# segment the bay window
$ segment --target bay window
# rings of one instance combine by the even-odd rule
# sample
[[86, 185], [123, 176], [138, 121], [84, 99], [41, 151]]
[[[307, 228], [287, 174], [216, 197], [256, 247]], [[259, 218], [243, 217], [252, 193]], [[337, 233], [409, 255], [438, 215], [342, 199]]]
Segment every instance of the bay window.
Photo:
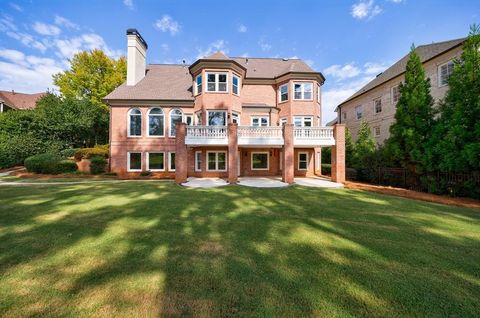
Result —
[[295, 116], [294, 119], [294, 126], [297, 127], [311, 127], [313, 122], [313, 118], [310, 116]]
[[207, 73], [207, 91], [210, 92], [227, 92], [227, 81], [228, 73]]
[[202, 91], [202, 75], [198, 75], [195, 80], [195, 95], [197, 95], [201, 93]]
[[241, 95], [239, 94], [240, 78], [238, 76], [234, 75], [232, 77], [232, 90], [233, 94], [237, 95]]
[[312, 100], [312, 96], [313, 84], [310, 82], [296, 82], [298, 83], [294, 83], [294, 99], [297, 100]]
[[252, 116], [251, 119], [251, 126], [256, 127], [265, 127], [269, 126], [269, 117], [267, 116]]
[[280, 102], [283, 102], [288, 100], [288, 84], [284, 84], [279, 87], [279, 96]]
[[226, 111], [209, 111], [207, 112], [208, 116], [208, 125], [211, 126], [225, 126], [226, 124]]

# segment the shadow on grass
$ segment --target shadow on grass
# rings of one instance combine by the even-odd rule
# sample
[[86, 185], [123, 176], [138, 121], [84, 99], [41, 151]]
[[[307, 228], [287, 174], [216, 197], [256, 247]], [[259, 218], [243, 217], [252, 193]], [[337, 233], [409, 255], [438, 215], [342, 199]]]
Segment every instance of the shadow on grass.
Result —
[[480, 309], [477, 301], [480, 296], [479, 260], [480, 226], [478, 211], [444, 206], [352, 190], [326, 190], [297, 187], [267, 190], [234, 186], [215, 189], [185, 189], [173, 184], [157, 183], [113, 184], [18, 188], [2, 188], [0, 216], [0, 314], [10, 315], [191, 316], [444, 316], [473, 317]]

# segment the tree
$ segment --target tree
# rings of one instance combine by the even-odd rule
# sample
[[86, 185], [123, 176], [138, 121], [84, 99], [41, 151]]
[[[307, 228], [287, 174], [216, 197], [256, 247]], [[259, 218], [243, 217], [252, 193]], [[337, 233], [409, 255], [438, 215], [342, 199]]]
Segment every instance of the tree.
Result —
[[101, 50], [96, 49], [89, 52], [84, 51], [76, 54], [70, 61], [70, 69], [53, 76], [54, 84], [58, 86], [62, 95], [67, 98], [85, 99], [105, 110], [109, 110], [106, 105], [101, 100], [126, 80], [126, 59], [122, 57], [116, 60], [109, 57]]
[[352, 140], [352, 136], [350, 131], [347, 127], [345, 130], [345, 141], [346, 161], [346, 167], [351, 167], [353, 166], [354, 150], [354, 145]]
[[365, 168], [365, 158], [372, 155], [375, 151], [376, 147], [376, 144], [371, 132], [370, 128], [367, 122], [362, 121], [357, 140], [352, 148], [353, 148], [352, 166], [356, 168]]
[[445, 98], [440, 105], [440, 116], [435, 128], [433, 137], [429, 143], [427, 157], [430, 163], [429, 170], [452, 171], [480, 171], [480, 25], [473, 25], [470, 29], [470, 33], [464, 44], [463, 52], [459, 60], [455, 61], [453, 71], [448, 81], [449, 89]]
[[412, 45], [410, 56], [406, 67], [405, 78], [405, 82], [400, 84], [400, 97], [395, 115], [395, 122], [390, 128], [390, 136], [386, 143], [387, 151], [394, 161], [404, 167], [414, 171], [420, 172], [424, 170], [425, 162], [425, 152], [426, 143], [431, 136], [434, 122], [434, 102], [430, 92], [430, 84], [429, 80], [426, 76], [419, 56], [415, 51], [415, 47]]

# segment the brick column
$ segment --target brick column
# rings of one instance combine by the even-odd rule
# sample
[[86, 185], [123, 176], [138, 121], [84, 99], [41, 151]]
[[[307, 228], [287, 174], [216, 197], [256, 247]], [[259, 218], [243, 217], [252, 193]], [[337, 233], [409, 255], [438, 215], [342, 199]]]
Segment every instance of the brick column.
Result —
[[336, 145], [332, 146], [331, 157], [331, 164], [332, 162], [331, 173], [332, 181], [341, 183], [345, 182], [345, 173], [346, 169], [345, 164], [345, 125], [340, 124], [336, 124], [333, 129], [333, 133]]
[[294, 124], [285, 124], [283, 127], [284, 146], [283, 147], [283, 164], [282, 177], [282, 181], [291, 185], [294, 181], [294, 149], [293, 130]]
[[187, 181], [188, 167], [188, 157], [187, 148], [185, 143], [186, 131], [186, 123], [176, 123], [176, 138], [175, 171], [175, 181], [178, 185]]
[[237, 169], [237, 164], [239, 159], [238, 156], [238, 133], [237, 135], [238, 128], [238, 124], [230, 123], [228, 125], [228, 181], [230, 184], [234, 184], [238, 182]]

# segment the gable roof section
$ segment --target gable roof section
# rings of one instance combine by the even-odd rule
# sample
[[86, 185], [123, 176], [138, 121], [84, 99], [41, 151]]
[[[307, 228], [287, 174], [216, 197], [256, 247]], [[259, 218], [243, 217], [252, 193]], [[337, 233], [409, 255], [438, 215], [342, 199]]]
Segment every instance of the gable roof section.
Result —
[[[410, 52], [401, 59], [371, 81], [339, 105], [337, 106], [339, 107], [361, 95], [390, 80], [404, 73], [410, 54]], [[453, 40], [418, 46], [415, 50], [420, 58], [422, 63], [424, 63], [443, 53], [452, 49], [462, 44], [466, 38], [462, 38]]]
[[2, 102], [11, 108], [21, 110], [32, 109], [36, 107], [36, 101], [46, 93], [40, 93], [28, 94], [10, 91], [0, 91], [0, 102]]
[[264, 58], [253, 58], [235, 57], [231, 59], [247, 69], [246, 78], [250, 78], [273, 79], [284, 74], [296, 72], [303, 73], [318, 73], [309, 66], [303, 61], [299, 59]]

